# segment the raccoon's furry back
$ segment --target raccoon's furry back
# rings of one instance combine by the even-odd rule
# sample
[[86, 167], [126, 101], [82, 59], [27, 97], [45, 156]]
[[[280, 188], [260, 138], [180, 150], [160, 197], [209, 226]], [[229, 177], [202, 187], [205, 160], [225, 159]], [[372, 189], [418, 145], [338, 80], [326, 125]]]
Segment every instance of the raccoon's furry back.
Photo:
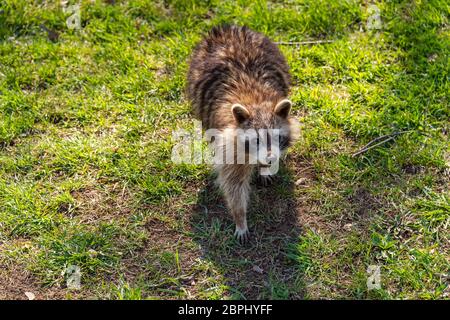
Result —
[[225, 25], [213, 28], [205, 38], [198, 44], [193, 53], [188, 74], [187, 94], [192, 103], [196, 117], [200, 120], [206, 128], [215, 128], [220, 129], [226, 127], [232, 120], [232, 116], [229, 110], [230, 105], [234, 103], [240, 103], [250, 108], [261, 103], [275, 103], [288, 95], [291, 81], [288, 66], [284, 57], [276, 45], [264, 35], [253, 31], [246, 27]]

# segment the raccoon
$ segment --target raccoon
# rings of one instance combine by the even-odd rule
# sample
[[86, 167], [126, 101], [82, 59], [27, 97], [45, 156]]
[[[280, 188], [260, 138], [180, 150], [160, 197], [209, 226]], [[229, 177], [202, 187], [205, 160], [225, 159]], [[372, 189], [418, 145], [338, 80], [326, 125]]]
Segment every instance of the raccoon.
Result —
[[[249, 200], [251, 179], [255, 170], [259, 169], [259, 179], [266, 184], [272, 180], [272, 175], [261, 172], [266, 168], [278, 160], [298, 134], [298, 123], [290, 115], [292, 104], [287, 98], [290, 90], [291, 78], [288, 65], [283, 55], [275, 43], [262, 34], [245, 27], [226, 25], [213, 28], [195, 48], [191, 57], [187, 80], [187, 95], [192, 105], [195, 116], [201, 121], [204, 128], [217, 130], [229, 138], [227, 143], [216, 143], [215, 148], [217, 153], [222, 152], [237, 141], [245, 144], [245, 163], [238, 162], [214, 164], [218, 175], [218, 184], [223, 192], [227, 205], [236, 225], [235, 237], [242, 243], [248, 242], [249, 237], [246, 214]], [[257, 135], [251, 138], [245, 134], [243, 139], [237, 132], [253, 129]], [[277, 129], [277, 144], [266, 132], [273, 129]], [[255, 153], [265, 148], [265, 156], [259, 158]], [[250, 144], [256, 144], [256, 148], [250, 148]], [[257, 158], [256, 163], [248, 160]]]

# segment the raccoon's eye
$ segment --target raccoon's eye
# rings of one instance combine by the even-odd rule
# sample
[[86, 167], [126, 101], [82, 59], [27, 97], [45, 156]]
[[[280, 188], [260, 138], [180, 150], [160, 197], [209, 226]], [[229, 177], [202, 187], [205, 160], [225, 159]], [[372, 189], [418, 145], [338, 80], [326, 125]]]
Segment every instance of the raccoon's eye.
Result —
[[285, 136], [280, 136], [279, 139], [279, 145], [280, 149], [284, 149], [288, 147], [289, 145], [289, 138]]
[[248, 153], [250, 150], [250, 146], [252, 146], [252, 148], [258, 148], [259, 142], [259, 137], [252, 137], [254, 138], [247, 137], [245, 141], [245, 148]]

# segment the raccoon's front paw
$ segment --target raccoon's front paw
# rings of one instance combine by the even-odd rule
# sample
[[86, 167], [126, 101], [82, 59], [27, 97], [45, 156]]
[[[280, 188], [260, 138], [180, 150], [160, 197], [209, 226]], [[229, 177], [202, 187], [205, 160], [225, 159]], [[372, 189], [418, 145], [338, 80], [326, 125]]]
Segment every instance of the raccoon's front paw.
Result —
[[249, 241], [250, 237], [250, 234], [248, 228], [240, 228], [236, 226], [236, 229], [234, 234], [235, 238], [239, 241], [240, 244], [245, 244]]
[[275, 179], [273, 175], [258, 175], [258, 181], [257, 181], [259, 185], [266, 187], [270, 185], [274, 182], [274, 178]]

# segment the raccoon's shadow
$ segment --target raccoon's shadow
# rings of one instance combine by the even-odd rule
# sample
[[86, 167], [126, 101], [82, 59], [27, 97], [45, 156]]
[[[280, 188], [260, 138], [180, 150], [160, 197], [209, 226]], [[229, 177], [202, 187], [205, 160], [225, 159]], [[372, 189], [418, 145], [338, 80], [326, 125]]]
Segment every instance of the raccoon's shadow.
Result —
[[198, 196], [197, 208], [192, 216], [191, 225], [195, 240], [202, 249], [202, 258], [210, 261], [219, 267], [223, 272], [226, 284], [229, 288], [232, 298], [257, 299], [298, 299], [304, 297], [304, 288], [301, 273], [293, 259], [289, 258], [290, 254], [294, 250], [301, 232], [298, 220], [298, 207], [294, 193], [293, 172], [288, 168], [282, 165], [279, 172], [271, 185], [266, 187], [258, 186], [256, 179], [253, 179], [251, 196], [248, 215], [248, 221], [251, 234], [251, 241], [245, 245], [240, 245], [233, 236], [234, 232], [234, 223], [227, 209], [223, 198], [219, 189], [215, 183], [215, 177], [211, 176]]

